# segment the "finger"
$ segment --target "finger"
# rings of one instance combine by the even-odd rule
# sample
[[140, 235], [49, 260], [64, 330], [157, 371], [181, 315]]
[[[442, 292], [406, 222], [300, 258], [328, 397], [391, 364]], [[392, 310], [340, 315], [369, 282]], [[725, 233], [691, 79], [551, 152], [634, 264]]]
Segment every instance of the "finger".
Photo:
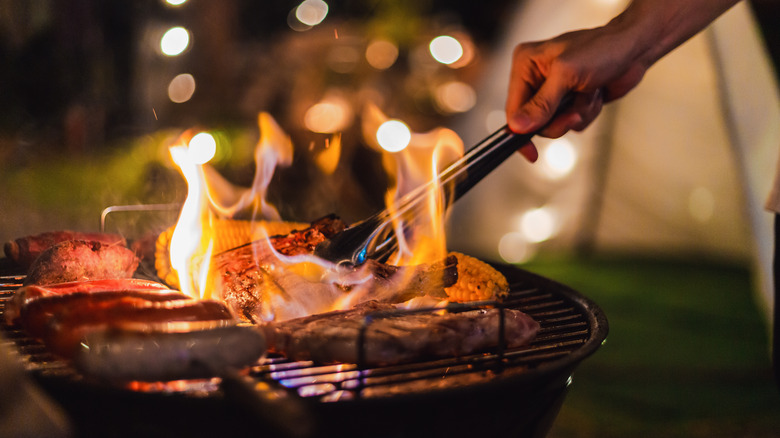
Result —
[[563, 136], [570, 130], [580, 131], [586, 128], [599, 115], [603, 105], [603, 93], [600, 89], [591, 92], [575, 93], [572, 102], [566, 110], [557, 116], [546, 126], [539, 132], [540, 135], [551, 138], [557, 138]]
[[524, 128], [524, 123], [517, 118], [523, 116], [519, 114], [520, 108], [524, 106], [535, 94], [537, 89], [544, 79], [536, 72], [529, 46], [521, 44], [516, 47], [513, 53], [513, 61], [510, 76], [506, 105], [507, 122], [514, 131], [521, 132]]
[[527, 133], [539, 130], [551, 121], [563, 98], [569, 89], [552, 76], [545, 81], [539, 89], [526, 103], [522, 105], [508, 122], [510, 129], [519, 133]]
[[537, 161], [539, 156], [537, 148], [535, 146], [532, 142], [528, 142], [517, 150], [517, 152], [530, 162], [533, 163]]

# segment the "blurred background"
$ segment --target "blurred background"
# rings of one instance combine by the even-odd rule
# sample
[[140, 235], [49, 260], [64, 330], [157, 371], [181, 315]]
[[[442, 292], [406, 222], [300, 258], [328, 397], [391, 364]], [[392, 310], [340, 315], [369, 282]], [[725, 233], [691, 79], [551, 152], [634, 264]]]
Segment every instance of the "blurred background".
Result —
[[[250, 186], [255, 170], [253, 152], [258, 139], [257, 113], [268, 112], [292, 138], [296, 153], [290, 166], [276, 170], [267, 195], [286, 220], [307, 221], [334, 212], [351, 222], [382, 208], [389, 182], [378, 151], [367, 146], [362, 130], [367, 104], [376, 105], [387, 117], [404, 121], [412, 132], [423, 134], [443, 126], [455, 132], [468, 148], [501, 126], [511, 52], [516, 43], [555, 36], [569, 30], [603, 24], [625, 7], [627, 0], [352, 1], [144, 0], [129, 2], [90, 0], [0, 0], [0, 240], [56, 229], [98, 230], [103, 209], [113, 205], [181, 203], [187, 186], [171, 161], [166, 147], [185, 129], [211, 132], [218, 146], [213, 165], [235, 185]], [[780, 400], [769, 369], [771, 216], [762, 209], [774, 172], [780, 138], [776, 61], [780, 59], [780, 6], [770, 0], [758, 0], [740, 5], [652, 68], [641, 85], [621, 101], [608, 105], [593, 126], [555, 141], [539, 141], [541, 160], [533, 165], [515, 156], [455, 205], [449, 219], [449, 247], [492, 261], [515, 264], [572, 286], [602, 305], [612, 325], [608, 343], [579, 369], [552, 433], [555, 437], [624, 436], [776, 436], [780, 426]], [[151, 230], [131, 214], [109, 224], [130, 235]], [[321, 160], [340, 133], [338, 161], [325, 166]], [[154, 226], [171, 226], [176, 211], [168, 210]]]

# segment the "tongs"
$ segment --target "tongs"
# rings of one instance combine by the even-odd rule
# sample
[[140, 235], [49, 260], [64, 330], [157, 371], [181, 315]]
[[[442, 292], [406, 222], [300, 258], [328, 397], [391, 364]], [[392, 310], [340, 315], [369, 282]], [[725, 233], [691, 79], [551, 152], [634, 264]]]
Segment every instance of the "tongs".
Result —
[[[439, 176], [438, 180], [423, 184], [396, 201], [393, 207], [378, 212], [367, 218], [353, 224], [331, 238], [317, 245], [314, 255], [337, 264], [357, 266], [369, 259], [384, 261], [398, 248], [398, 242], [393, 225], [394, 219], [417, 214], [416, 209], [422, 209], [430, 192], [441, 188], [445, 200], [451, 203], [457, 200], [513, 154], [519, 148], [530, 141], [536, 133], [516, 134], [509, 130], [508, 126], [504, 125], [473, 147], [462, 157], [446, 168]], [[556, 116], [568, 107], [569, 95], [561, 103]], [[404, 223], [402, 231], [406, 231], [410, 225], [408, 221]]]

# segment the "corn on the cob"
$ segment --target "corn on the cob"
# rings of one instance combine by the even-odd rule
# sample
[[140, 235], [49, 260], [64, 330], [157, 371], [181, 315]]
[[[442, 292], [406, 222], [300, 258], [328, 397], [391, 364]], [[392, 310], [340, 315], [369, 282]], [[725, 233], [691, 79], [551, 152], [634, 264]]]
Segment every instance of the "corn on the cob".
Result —
[[[211, 231], [213, 235], [213, 247], [212, 254], [216, 254], [268, 236], [283, 234], [288, 234], [294, 230], [306, 228], [310, 224], [293, 222], [269, 221], [257, 221], [222, 219], [217, 219], [212, 222]], [[169, 255], [170, 241], [175, 227], [171, 227], [160, 234], [156, 242], [155, 251], [155, 268], [159, 277], [170, 286], [176, 288], [180, 286], [176, 273], [171, 269]]]
[[508, 282], [504, 276], [488, 264], [476, 258], [457, 252], [451, 252], [451, 254], [456, 256], [458, 260], [457, 271], [458, 269], [458, 280], [453, 286], [444, 289], [450, 300], [458, 302], [486, 300], [499, 298], [507, 295], [509, 290]]

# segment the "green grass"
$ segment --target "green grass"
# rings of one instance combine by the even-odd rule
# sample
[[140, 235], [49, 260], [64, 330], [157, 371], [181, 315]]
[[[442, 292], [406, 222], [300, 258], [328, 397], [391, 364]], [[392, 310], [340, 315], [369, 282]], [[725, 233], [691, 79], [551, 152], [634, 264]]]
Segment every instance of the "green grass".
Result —
[[607, 342], [577, 369], [565, 403], [550, 434], [551, 438], [580, 437], [780, 437], [780, 395], [771, 375], [767, 321], [755, 304], [749, 269], [741, 266], [692, 263], [678, 260], [592, 259], [588, 260], [560, 260], [527, 264], [524, 268], [570, 286], [594, 300], [606, 313], [611, 327]]

